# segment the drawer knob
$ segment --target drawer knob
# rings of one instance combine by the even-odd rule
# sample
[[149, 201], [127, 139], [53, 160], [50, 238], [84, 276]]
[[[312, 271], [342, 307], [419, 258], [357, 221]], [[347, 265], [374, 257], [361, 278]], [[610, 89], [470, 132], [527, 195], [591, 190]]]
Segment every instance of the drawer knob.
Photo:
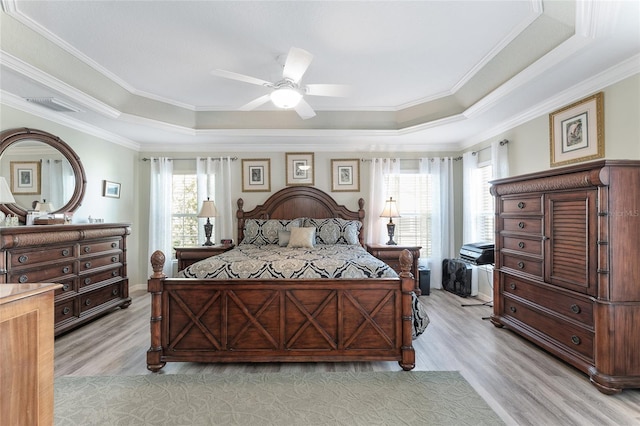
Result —
[[112, 263], [113, 262], [114, 263], [118, 261], [118, 257], [114, 256], [111, 258]]
[[87, 262], [84, 264], [85, 268], [90, 268], [91, 266], [91, 262]]
[[19, 278], [19, 283], [24, 283], [28, 281], [28, 276], [26, 275], [21, 275]]
[[112, 295], [116, 296], [117, 294], [118, 296], [118, 289], [116, 288], [115, 287], [112, 291]]
[[62, 288], [63, 290], [64, 291], [68, 291], [70, 287], [69, 284], [64, 284]]
[[89, 253], [91, 250], [92, 249], [88, 246], [85, 246], [87, 247], [83, 247], [85, 248], [83, 249], [85, 253]]
[[69, 254], [69, 250], [67, 249], [63, 249], [61, 253], [63, 257], [64, 256], [68, 256]]
[[65, 266], [64, 268], [63, 266], [62, 272], [66, 274], [69, 273], [70, 269], [70, 267], [69, 266]]
[[65, 315], [68, 315], [70, 312], [70, 308], [68, 307], [64, 307], [62, 312], [64, 316]]
[[112, 242], [111, 245], [112, 248], [116, 248], [117, 247], [117, 243], [116, 242]]
[[90, 306], [92, 302], [91, 303], [91, 299], [86, 299], [85, 301], [85, 305], [88, 306]]
[[513, 282], [511, 283], [510, 284], [510, 288], [513, 290], [517, 289], [516, 288], [516, 284]]
[[519, 221], [518, 226], [520, 229], [524, 229], [525, 228], [525, 224], [524, 222], [520, 222]]
[[85, 278], [84, 280], [84, 284], [87, 285], [91, 283], [91, 278]]
[[576, 345], [579, 345], [581, 343], [581, 339], [577, 336], [576, 335], [572, 335], [571, 338], [572, 343]]
[[576, 304], [572, 304], [570, 308], [573, 313], [577, 314], [581, 312], [581, 311], [580, 307]]
[[20, 263], [26, 263], [28, 260], [29, 259], [28, 256], [24, 255], [20, 255], [22, 256], [19, 256], [18, 261]]
[[525, 267], [525, 263], [521, 261], [520, 260], [517, 264], [517, 265], [520, 269], [524, 269]]
[[517, 206], [518, 206], [519, 209], [523, 209], [525, 207], [525, 203], [521, 201], [522, 202], [519, 202]]
[[113, 272], [111, 273], [113, 277], [114, 277], [118, 276], [118, 272], [117, 270], [113, 270], [115, 271], [111, 271]]
[[510, 309], [511, 312], [514, 313], [518, 310], [516, 308], [515, 306], [511, 306]]
[[525, 247], [525, 243], [521, 241], [518, 243], [518, 247], [521, 249], [523, 249]]

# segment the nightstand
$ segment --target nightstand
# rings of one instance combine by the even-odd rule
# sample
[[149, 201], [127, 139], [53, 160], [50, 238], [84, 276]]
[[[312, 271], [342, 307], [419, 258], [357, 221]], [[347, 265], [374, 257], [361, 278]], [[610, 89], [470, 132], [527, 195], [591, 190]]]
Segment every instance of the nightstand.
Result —
[[218, 255], [234, 248], [234, 243], [229, 245], [204, 246], [182, 247], [175, 247], [177, 262], [178, 260], [178, 271], [182, 270], [194, 263], [212, 256]]
[[421, 246], [407, 246], [395, 245], [373, 244], [366, 244], [367, 251], [377, 258], [388, 264], [393, 269], [398, 273], [400, 273], [400, 266], [399, 257], [402, 250], [407, 249], [413, 256], [413, 263], [411, 269], [411, 273], [413, 274], [415, 282], [415, 290], [416, 295], [421, 296], [421, 291], [419, 285], [418, 266], [418, 262]]

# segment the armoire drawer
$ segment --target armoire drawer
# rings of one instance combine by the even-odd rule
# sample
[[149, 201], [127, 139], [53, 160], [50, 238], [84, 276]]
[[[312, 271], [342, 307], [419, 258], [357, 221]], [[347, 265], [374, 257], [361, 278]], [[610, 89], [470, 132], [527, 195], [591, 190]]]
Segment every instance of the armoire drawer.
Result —
[[502, 284], [502, 290], [507, 295], [514, 295], [527, 300], [540, 306], [553, 311], [560, 315], [573, 319], [587, 326], [592, 327], [594, 323], [593, 316], [593, 302], [588, 298], [581, 295], [572, 295], [543, 286], [534, 284], [518, 278], [504, 274], [501, 276]]
[[542, 250], [543, 244], [541, 238], [534, 239], [525, 237], [517, 236], [502, 236], [502, 248], [514, 251], [538, 256], [542, 256]]
[[543, 263], [541, 259], [536, 259], [514, 255], [501, 252], [500, 255], [502, 268], [510, 269], [519, 273], [523, 273], [528, 274], [534, 277], [542, 279], [543, 275]]
[[503, 231], [510, 232], [524, 233], [534, 235], [542, 235], [543, 225], [543, 218], [530, 218], [516, 217], [514, 218], [502, 218], [503, 224]]
[[506, 197], [501, 199], [501, 212], [507, 214], [513, 213], [514, 214], [542, 214], [542, 195], [537, 196], [509, 198]]
[[594, 354], [594, 332], [577, 326], [569, 322], [548, 314], [539, 311], [531, 307], [505, 296], [503, 306], [504, 311], [503, 314], [506, 317], [511, 317], [537, 330], [555, 341], [569, 350], [580, 354], [593, 361]]

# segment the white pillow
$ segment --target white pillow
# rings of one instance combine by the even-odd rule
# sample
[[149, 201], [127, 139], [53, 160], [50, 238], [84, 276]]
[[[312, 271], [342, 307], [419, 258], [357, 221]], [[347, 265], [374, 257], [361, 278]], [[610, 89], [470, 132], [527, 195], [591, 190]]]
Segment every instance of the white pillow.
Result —
[[290, 238], [287, 247], [292, 248], [314, 248], [315, 238], [316, 227], [299, 227], [297, 228], [290, 228]]

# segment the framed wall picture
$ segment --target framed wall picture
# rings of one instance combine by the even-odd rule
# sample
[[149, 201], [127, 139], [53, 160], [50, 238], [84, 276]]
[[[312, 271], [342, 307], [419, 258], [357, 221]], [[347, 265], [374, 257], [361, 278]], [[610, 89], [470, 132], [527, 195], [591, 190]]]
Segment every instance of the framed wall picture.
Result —
[[314, 153], [286, 153], [286, 185], [290, 186], [301, 185], [307, 185], [314, 186]]
[[37, 195], [41, 193], [41, 161], [10, 161], [11, 185], [11, 191], [13, 194], [26, 195]]
[[360, 192], [360, 183], [359, 166], [360, 160], [356, 159], [332, 159], [331, 162], [332, 184], [332, 191], [337, 192]]
[[121, 184], [119, 183], [103, 180], [103, 194], [101, 194], [105, 197], [116, 198], [120, 198], [120, 196]]
[[604, 157], [604, 147], [603, 92], [594, 95], [563, 108], [550, 114], [550, 149], [551, 167], [560, 166]]
[[242, 192], [271, 192], [270, 181], [270, 159], [242, 159]]

